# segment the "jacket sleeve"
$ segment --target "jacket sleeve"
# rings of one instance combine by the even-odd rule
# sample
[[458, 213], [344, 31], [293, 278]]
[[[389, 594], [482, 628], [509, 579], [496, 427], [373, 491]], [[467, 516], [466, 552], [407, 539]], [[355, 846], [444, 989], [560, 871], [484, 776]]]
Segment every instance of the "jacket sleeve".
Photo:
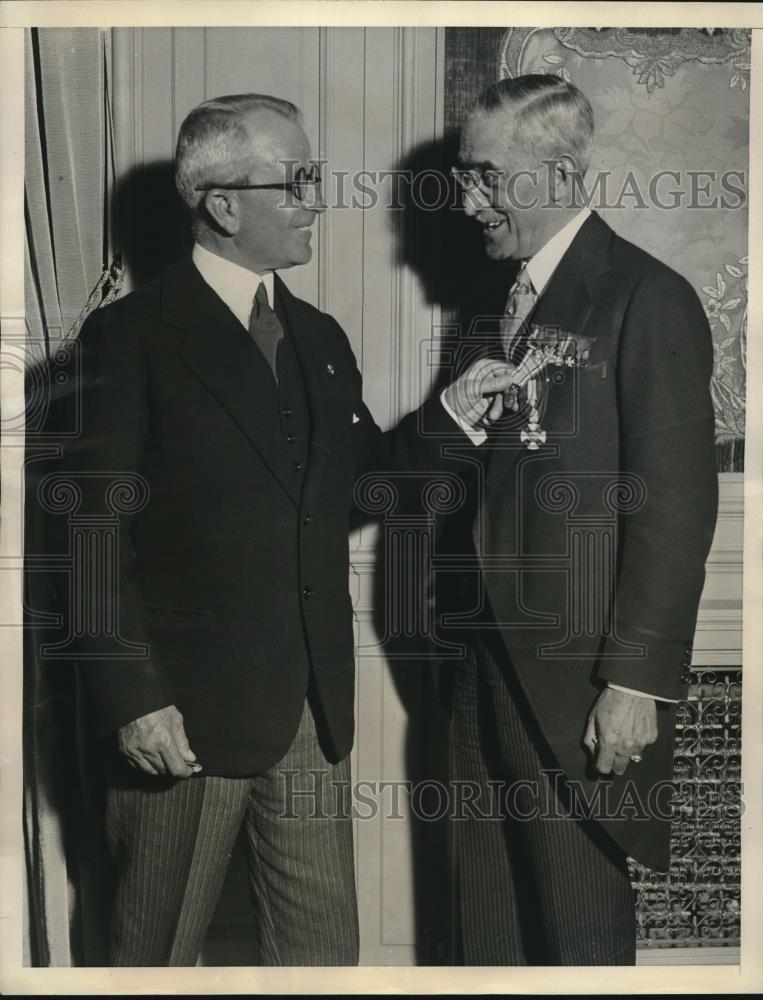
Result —
[[105, 733], [174, 701], [159, 666], [152, 655], [141, 596], [132, 579], [135, 556], [130, 537], [131, 523], [148, 500], [148, 485], [140, 474], [148, 421], [147, 375], [140, 351], [127, 326], [112, 307], [89, 317], [74, 348], [75, 367], [73, 411], [78, 414], [76, 434], [62, 441], [60, 472], [79, 498], [75, 514], [80, 526], [91, 526], [84, 551], [72, 553], [74, 569], [63, 597], [64, 622], [90, 711], [95, 715], [95, 730]]
[[382, 432], [363, 400], [362, 378], [346, 334], [336, 322], [332, 320], [337, 334], [341, 339], [351, 372], [353, 405], [356, 422], [354, 429], [357, 445], [356, 471], [358, 476], [369, 473], [393, 476], [402, 497], [412, 497], [422, 488], [422, 476], [449, 471], [457, 471], [467, 463], [463, 456], [478, 447], [444, 407], [439, 393], [435, 393], [418, 408], [404, 417], [390, 430]]
[[[613, 613], [614, 634], [605, 640], [597, 674], [603, 680], [666, 698], [685, 698], [697, 612], [704, 581], [705, 563], [712, 541], [717, 510], [717, 480], [714, 443], [714, 417], [709, 388], [713, 357], [711, 333], [701, 305], [689, 283], [668, 269], [647, 273], [636, 287], [624, 317], [618, 363], [618, 400], [621, 442], [621, 469], [633, 478], [638, 496], [629, 512], [620, 512], [619, 557]], [[623, 658], [623, 641], [641, 648], [638, 658]]]

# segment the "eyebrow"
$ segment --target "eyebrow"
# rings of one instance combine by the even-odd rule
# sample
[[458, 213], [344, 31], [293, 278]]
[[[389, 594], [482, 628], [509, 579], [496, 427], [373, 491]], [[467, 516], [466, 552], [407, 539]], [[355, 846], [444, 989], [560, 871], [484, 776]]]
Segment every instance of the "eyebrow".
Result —
[[499, 170], [499, 167], [494, 161], [486, 160], [480, 162], [476, 162], [465, 159], [459, 156], [457, 161], [459, 166], [471, 169], [486, 170]]

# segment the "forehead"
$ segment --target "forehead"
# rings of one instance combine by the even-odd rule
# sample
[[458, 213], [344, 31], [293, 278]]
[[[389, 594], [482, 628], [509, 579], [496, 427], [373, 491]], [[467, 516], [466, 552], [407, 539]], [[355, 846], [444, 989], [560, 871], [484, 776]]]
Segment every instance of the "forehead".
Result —
[[246, 117], [243, 123], [249, 137], [253, 156], [264, 164], [271, 164], [283, 161], [295, 161], [302, 164], [310, 159], [310, 144], [305, 132], [297, 122], [286, 118], [270, 110], [261, 110], [253, 113]]
[[500, 110], [489, 112], [475, 112], [467, 118], [460, 135], [459, 159], [463, 165], [486, 165], [490, 163], [501, 164], [514, 150], [513, 134], [514, 128], [514, 115], [510, 112]]

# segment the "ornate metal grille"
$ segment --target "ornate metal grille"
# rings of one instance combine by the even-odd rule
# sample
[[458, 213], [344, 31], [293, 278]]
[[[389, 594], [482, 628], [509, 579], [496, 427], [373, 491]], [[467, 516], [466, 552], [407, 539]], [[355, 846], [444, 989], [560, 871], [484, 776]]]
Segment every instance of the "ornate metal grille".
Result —
[[672, 862], [668, 874], [656, 873], [635, 864], [631, 868], [636, 891], [640, 948], [739, 946], [740, 929], [741, 703], [741, 667], [695, 668], [688, 700], [678, 708], [675, 774], [678, 818], [673, 827]]

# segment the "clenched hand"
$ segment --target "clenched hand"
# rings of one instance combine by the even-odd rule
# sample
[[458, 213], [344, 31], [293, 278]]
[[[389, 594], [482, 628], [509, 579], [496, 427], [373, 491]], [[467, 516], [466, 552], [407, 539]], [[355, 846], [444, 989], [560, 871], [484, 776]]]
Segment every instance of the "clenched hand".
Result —
[[150, 713], [122, 726], [118, 731], [118, 748], [131, 765], [149, 775], [168, 774], [177, 777], [186, 778], [200, 771], [201, 767], [190, 747], [184, 729], [182, 715], [173, 704]]
[[503, 393], [512, 385], [515, 367], [498, 359], [482, 358], [473, 363], [466, 372], [447, 387], [444, 394], [444, 400], [452, 411], [461, 419], [476, 429], [480, 423], [491, 422], [500, 416], [503, 404]]
[[641, 697], [607, 687], [601, 692], [590, 713], [583, 742], [593, 758], [596, 769], [603, 774], [614, 773], [622, 776], [630, 762], [631, 755], [640, 755], [645, 747], [655, 742], [658, 734], [656, 705], [654, 699]]

